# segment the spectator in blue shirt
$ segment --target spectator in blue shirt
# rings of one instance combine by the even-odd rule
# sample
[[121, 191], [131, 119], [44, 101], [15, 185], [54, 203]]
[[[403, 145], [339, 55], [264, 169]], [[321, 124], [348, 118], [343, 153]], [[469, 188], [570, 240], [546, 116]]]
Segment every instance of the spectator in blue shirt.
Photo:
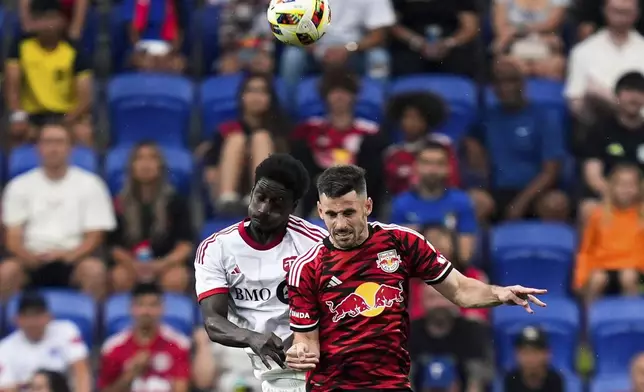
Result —
[[[489, 193], [494, 201], [497, 219], [519, 219], [536, 216], [548, 220], [565, 220], [568, 215], [568, 200], [564, 193], [556, 190], [562, 161], [565, 156], [563, 123], [556, 112], [536, 105], [528, 101], [524, 94], [524, 77], [513, 62], [501, 60], [494, 65], [494, 91], [500, 103], [488, 108], [480, 127], [476, 128], [466, 139], [466, 146], [470, 165], [475, 169], [479, 170], [490, 183]], [[475, 190], [476, 198], [484, 200], [483, 191]]]
[[475, 247], [477, 226], [475, 213], [473, 205], [467, 193], [447, 186], [450, 173], [449, 156], [448, 148], [439, 142], [429, 141], [419, 151], [413, 168], [416, 184], [413, 190], [403, 193], [394, 199], [392, 207], [392, 215], [390, 220], [394, 223], [404, 225], [419, 231], [423, 232], [432, 227], [443, 226], [458, 233], [458, 257], [462, 262], [467, 263], [471, 257]]

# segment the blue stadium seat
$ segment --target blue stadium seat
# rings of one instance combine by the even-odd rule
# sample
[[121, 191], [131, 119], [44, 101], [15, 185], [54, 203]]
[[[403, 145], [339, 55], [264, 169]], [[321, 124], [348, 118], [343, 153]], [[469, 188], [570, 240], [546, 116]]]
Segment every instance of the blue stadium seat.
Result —
[[[192, 155], [189, 151], [182, 148], [173, 148], [165, 146], [160, 146], [164, 156], [169, 173], [169, 180], [178, 192], [187, 196], [190, 192], [190, 187], [194, 168]], [[112, 194], [116, 194], [122, 189], [128, 169], [129, 156], [132, 148], [129, 146], [120, 146], [109, 151], [106, 157], [105, 164], [105, 174], [107, 183]]]
[[449, 117], [445, 123], [439, 127], [436, 131], [445, 133], [458, 142], [469, 129], [472, 123], [476, 119], [478, 108], [478, 98], [477, 89], [473, 81], [467, 78], [458, 76], [442, 75], [418, 75], [414, 76], [404, 77], [394, 81], [391, 86], [390, 93], [393, 96], [404, 93], [428, 91], [441, 96], [449, 106]]
[[[220, 124], [238, 118], [238, 92], [245, 75], [239, 74], [212, 77], [203, 82], [200, 88], [200, 94], [203, 137], [208, 140]], [[275, 80], [275, 88], [281, 102], [286, 102], [286, 90], [284, 84], [279, 80]]]
[[211, 6], [207, 5], [198, 10], [195, 14], [192, 25], [193, 28], [191, 32], [194, 42], [201, 42], [202, 58], [202, 67], [206, 75], [217, 73], [216, 63], [220, 53], [219, 24], [215, 22], [220, 18], [221, 6]]
[[630, 361], [636, 353], [644, 352], [644, 301], [640, 298], [608, 298], [594, 303], [589, 312], [589, 327], [592, 345], [595, 353], [597, 374], [611, 374], [621, 372], [628, 368]]
[[[11, 179], [30, 170], [39, 166], [40, 160], [36, 146], [20, 146], [11, 150], [8, 160], [8, 177]], [[98, 157], [95, 151], [86, 147], [78, 146], [73, 148], [70, 159], [73, 165], [94, 173], [98, 173]]]
[[239, 218], [217, 219], [206, 222], [202, 228], [201, 233], [200, 239], [203, 240], [209, 237], [213, 234], [218, 232], [239, 222], [244, 218], [239, 216]]
[[514, 223], [506, 223], [496, 227], [492, 230], [490, 243], [493, 272], [496, 282], [502, 285], [520, 284], [525, 286], [549, 289], [549, 294], [560, 295], [567, 295], [570, 282], [570, 274], [576, 247], [576, 234], [573, 228], [563, 224], [532, 222], [518, 222]]
[[[191, 336], [194, 325], [194, 301], [187, 296], [179, 294], [168, 293], [164, 295], [164, 309], [163, 322], [183, 333], [187, 336]], [[104, 306], [104, 329], [107, 337], [111, 336], [129, 327], [132, 322], [130, 312], [131, 295], [127, 294], [118, 294], [107, 299]]]
[[549, 336], [552, 352], [553, 363], [557, 368], [572, 371], [574, 367], [574, 359], [577, 346], [577, 337], [580, 330], [580, 314], [577, 306], [573, 301], [563, 298], [555, 298], [545, 297], [548, 307], [536, 309], [534, 314], [529, 314], [521, 307], [500, 307], [493, 309], [492, 317], [494, 333], [499, 363], [502, 368], [507, 369], [514, 365], [514, 340], [524, 327], [533, 325], [540, 326]]
[[[385, 98], [385, 92], [382, 82], [367, 78], [363, 78], [361, 82], [361, 89], [357, 98], [356, 105], [356, 116], [380, 123], [383, 118], [382, 114]], [[319, 93], [319, 86], [318, 88], [319, 77], [314, 77], [305, 79], [298, 85], [296, 93], [296, 105], [295, 110], [298, 117], [301, 120], [316, 116], [323, 116], [326, 112], [325, 103]]]
[[590, 392], [623, 392], [632, 390], [631, 386], [632, 386], [630, 378], [628, 374], [624, 372], [624, 368], [620, 374], [612, 374], [604, 376], [598, 376], [593, 379], [590, 384]]
[[[86, 295], [73, 290], [55, 289], [48, 289], [41, 291], [46, 299], [50, 312], [55, 319], [60, 319], [72, 321], [77, 325], [88, 347], [92, 347], [94, 340], [94, 336], [96, 329], [97, 306], [93, 299]], [[15, 296], [8, 301], [6, 314], [8, 322], [9, 332], [15, 329], [13, 322], [17, 312], [19, 296]]]
[[139, 73], [119, 75], [108, 83], [107, 94], [110, 116], [112, 143], [116, 145], [123, 144], [131, 144], [146, 140], [151, 140], [163, 145], [174, 146], [185, 146], [189, 128], [190, 118], [194, 96], [194, 90], [192, 82], [181, 76]]

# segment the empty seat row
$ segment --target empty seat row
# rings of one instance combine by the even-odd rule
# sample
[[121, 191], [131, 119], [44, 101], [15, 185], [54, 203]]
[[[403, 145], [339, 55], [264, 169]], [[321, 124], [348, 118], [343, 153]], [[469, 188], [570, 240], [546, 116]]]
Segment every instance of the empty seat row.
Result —
[[[107, 92], [113, 141], [117, 144], [125, 144], [147, 139], [170, 145], [185, 145], [187, 132], [194, 103], [198, 102], [204, 139], [208, 139], [221, 123], [235, 119], [238, 113], [238, 92], [243, 75], [227, 75], [210, 78], [196, 88], [190, 80], [179, 76], [134, 73], [117, 76], [110, 81]], [[443, 97], [450, 107], [450, 114], [445, 123], [438, 129], [458, 140], [478, 116], [478, 97], [476, 85], [467, 78], [445, 75], [420, 75], [398, 79], [388, 85], [365, 77], [356, 104], [357, 115], [376, 121], [382, 120], [385, 97], [410, 92], [426, 91], [433, 92]], [[324, 114], [325, 106], [318, 92], [318, 78], [303, 79], [297, 90], [294, 105], [287, 105], [293, 108], [292, 113], [299, 120]], [[561, 93], [562, 85], [546, 81], [535, 80], [528, 83], [528, 95], [535, 101], [564, 111], [565, 107]], [[275, 86], [281, 99], [286, 104], [286, 89], [278, 79]], [[495, 102], [491, 97], [491, 105]]]
[[[104, 173], [104, 177], [112, 194], [116, 194], [122, 187], [129, 169], [129, 156], [133, 146], [123, 145], [109, 150], [106, 155], [103, 170], [101, 170], [100, 158], [94, 150], [84, 147], [73, 147], [70, 159], [72, 164], [98, 174]], [[161, 147], [168, 171], [169, 180], [178, 191], [185, 195], [189, 194], [194, 168], [193, 156], [189, 151], [182, 148], [163, 145]], [[7, 181], [39, 165], [40, 159], [35, 146], [22, 146], [13, 149], [8, 156], [7, 169]]]
[[[77, 325], [85, 342], [91, 347], [97, 340], [97, 332], [101, 330], [105, 338], [123, 330], [131, 325], [130, 306], [130, 294], [121, 294], [113, 296], [107, 299], [103, 308], [103, 323], [100, 327], [97, 322], [100, 309], [92, 298], [81, 293], [71, 290], [60, 290], [52, 289], [43, 291], [50, 311], [54, 318], [72, 321]], [[200, 316], [194, 300], [184, 295], [176, 294], [164, 294], [164, 308], [163, 322], [190, 337], [194, 327], [201, 322]], [[8, 334], [16, 328], [13, 322], [17, 313], [18, 297], [14, 297], [7, 304], [5, 314], [6, 325], [3, 330]]]

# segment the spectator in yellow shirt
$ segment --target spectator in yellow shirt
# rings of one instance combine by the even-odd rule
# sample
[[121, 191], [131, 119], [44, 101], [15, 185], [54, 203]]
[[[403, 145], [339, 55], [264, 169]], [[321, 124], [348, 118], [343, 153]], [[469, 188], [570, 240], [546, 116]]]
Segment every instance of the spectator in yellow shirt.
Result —
[[593, 211], [585, 227], [574, 276], [574, 286], [578, 293], [582, 295], [588, 304], [604, 294], [638, 295], [644, 269], [644, 206], [642, 202], [642, 174], [636, 166], [628, 164], [620, 164], [615, 167], [609, 176], [608, 191], [602, 204]]
[[17, 143], [27, 141], [32, 138], [39, 127], [48, 122], [61, 121], [73, 131], [76, 141], [85, 144], [92, 144], [92, 137], [90, 113], [92, 101], [92, 82], [90, 64], [83, 52], [65, 39], [65, 20], [60, 10], [50, 9], [34, 15], [36, 21], [33, 36], [18, 38], [10, 49], [5, 69], [5, 99], [10, 112], [10, 126], [12, 142]]

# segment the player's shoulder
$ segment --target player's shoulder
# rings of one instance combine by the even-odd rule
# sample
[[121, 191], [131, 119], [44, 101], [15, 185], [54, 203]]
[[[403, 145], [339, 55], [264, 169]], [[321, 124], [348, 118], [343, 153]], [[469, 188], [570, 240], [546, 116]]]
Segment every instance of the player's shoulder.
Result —
[[101, 355], [108, 356], [114, 354], [118, 349], [127, 345], [130, 341], [132, 337], [132, 331], [129, 327], [113, 335], [106, 339], [101, 348]]
[[181, 350], [190, 350], [191, 347], [191, 343], [190, 339], [180, 332], [170, 326], [163, 324], [159, 329], [159, 333], [162, 338], [167, 342]]
[[291, 264], [288, 275], [288, 282], [290, 286], [298, 286], [302, 275], [307, 275], [316, 270], [318, 264], [321, 259], [322, 254], [327, 250], [322, 240], [306, 252], [298, 256], [295, 261]]
[[328, 232], [323, 228], [309, 222], [304, 219], [291, 215], [287, 225], [287, 229], [291, 235], [304, 240], [312, 241], [315, 243], [319, 242], [328, 236]]
[[196, 256], [196, 260], [203, 261], [207, 254], [217, 250], [220, 250], [227, 242], [234, 241], [239, 237], [239, 226], [244, 223], [241, 221], [233, 224], [213, 233], [209, 236], [202, 240], [197, 249]]
[[369, 223], [376, 232], [380, 231], [380, 232], [392, 235], [400, 239], [406, 239], [411, 238], [415, 239], [419, 238], [424, 240], [423, 235], [416, 231], [407, 227], [395, 224], [388, 224], [375, 221]]

